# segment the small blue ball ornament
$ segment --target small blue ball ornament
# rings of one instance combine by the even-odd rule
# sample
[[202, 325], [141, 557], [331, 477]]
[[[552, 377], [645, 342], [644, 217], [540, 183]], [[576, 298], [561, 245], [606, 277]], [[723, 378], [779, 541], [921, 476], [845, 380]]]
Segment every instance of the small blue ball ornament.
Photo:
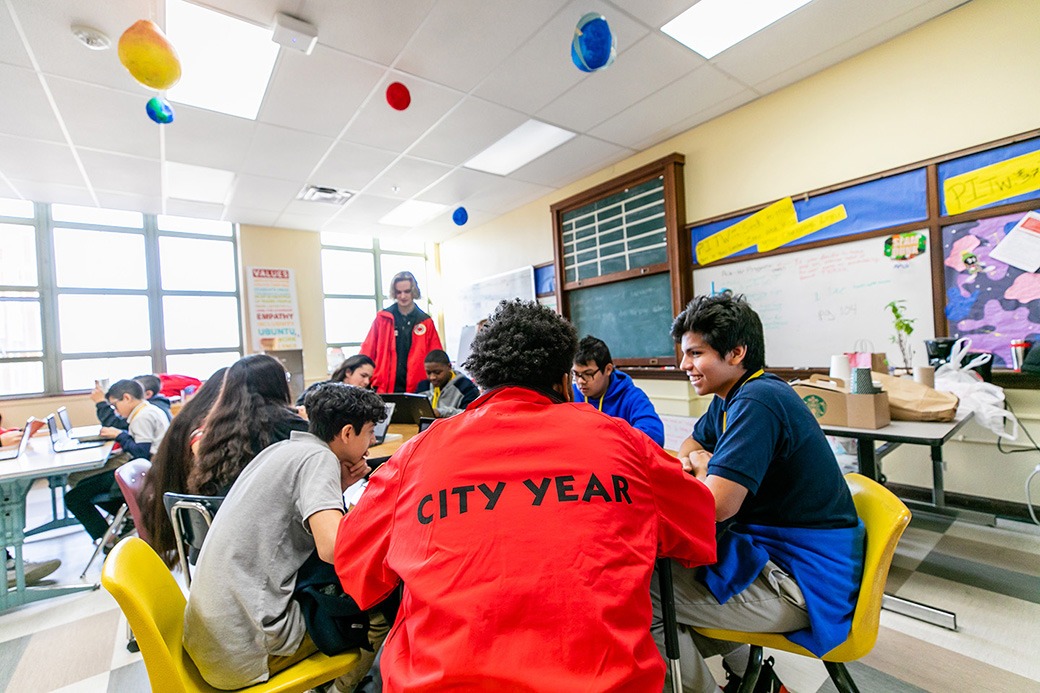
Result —
[[460, 206], [454, 210], [452, 217], [453, 221], [456, 225], [461, 226], [466, 224], [468, 220], [468, 213], [465, 208]]
[[592, 72], [604, 69], [612, 64], [616, 57], [616, 39], [611, 30], [605, 17], [597, 13], [587, 13], [578, 22], [575, 29], [571, 47], [571, 54], [572, 60], [576, 67], [584, 72]]
[[146, 103], [146, 112], [149, 118], [154, 122], [161, 125], [170, 124], [174, 119], [174, 112], [170, 104], [165, 100], [159, 97], [153, 97]]

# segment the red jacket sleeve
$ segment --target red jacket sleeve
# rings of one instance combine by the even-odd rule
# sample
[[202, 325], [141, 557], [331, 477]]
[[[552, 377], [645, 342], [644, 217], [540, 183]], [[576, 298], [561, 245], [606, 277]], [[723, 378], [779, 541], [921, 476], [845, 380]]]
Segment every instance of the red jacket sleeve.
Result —
[[345, 593], [349, 595], [365, 610], [385, 598], [401, 580], [389, 567], [386, 562], [390, 547], [393, 518], [399, 486], [399, 473], [396, 465], [385, 464], [370, 476], [369, 483], [356, 506], [344, 516], [338, 529], [334, 555], [334, 565]]
[[715, 504], [713, 493], [700, 481], [683, 471], [679, 461], [654, 445], [647, 444], [647, 472], [657, 507], [658, 525], [658, 555], [675, 559], [686, 567], [713, 564], [716, 560], [716, 535]]

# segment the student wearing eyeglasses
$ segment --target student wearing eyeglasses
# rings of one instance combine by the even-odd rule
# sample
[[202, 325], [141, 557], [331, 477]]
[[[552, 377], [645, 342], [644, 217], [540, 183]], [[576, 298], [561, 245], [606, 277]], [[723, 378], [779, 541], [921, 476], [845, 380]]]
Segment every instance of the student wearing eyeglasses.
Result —
[[574, 401], [588, 403], [607, 415], [622, 419], [646, 434], [659, 445], [664, 446], [664, 431], [663, 424], [646, 394], [634, 384], [631, 377], [615, 368], [609, 349], [602, 340], [590, 335], [580, 341], [574, 360], [572, 371]]

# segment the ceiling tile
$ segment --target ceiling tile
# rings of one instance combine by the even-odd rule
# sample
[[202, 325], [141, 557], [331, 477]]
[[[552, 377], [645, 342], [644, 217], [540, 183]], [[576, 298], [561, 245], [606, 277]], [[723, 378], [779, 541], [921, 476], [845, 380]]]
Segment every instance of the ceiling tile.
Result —
[[[6, 3], [0, 5], [0, 63], [31, 68], [31, 62], [9, 13]], [[24, 3], [15, 3], [19, 6]]]
[[704, 65], [592, 129], [589, 133], [600, 138], [634, 148], [639, 144], [651, 140], [677, 122], [684, 121], [717, 103], [745, 93], [748, 101], [758, 95], [709, 65]]
[[390, 66], [434, 4], [434, 0], [316, 0], [306, 0], [300, 17], [318, 26], [318, 43], [385, 65]]
[[159, 157], [159, 130], [160, 126], [150, 120], [144, 110], [148, 97], [61, 78], [50, 78], [48, 82], [56, 103], [74, 145], [78, 146], [146, 157]]
[[256, 121], [180, 104], [174, 104], [175, 121], [165, 129], [167, 158], [179, 162], [231, 171], [238, 170], [246, 156], [256, 128]]
[[374, 180], [367, 192], [387, 197], [391, 197], [402, 201], [412, 197], [451, 171], [451, 167], [441, 164], [408, 157], [403, 157], [379, 177]]
[[[462, 93], [404, 74], [395, 72], [389, 74], [379, 86], [376, 97], [364, 105], [353, 122], [342, 135], [340, 139], [398, 153], [402, 153], [462, 99]], [[407, 86], [411, 94], [411, 105], [406, 109], [398, 112], [389, 106], [385, 98], [386, 87], [396, 80]]]
[[236, 178], [235, 187], [229, 203], [230, 207], [255, 209], [265, 211], [280, 212], [296, 197], [302, 187], [296, 182], [244, 174], [239, 174]]
[[527, 0], [520, 2], [505, 0], [439, 0], [402, 52], [396, 66], [401, 70], [468, 93], [488, 74], [557, 12], [557, 0]]
[[309, 182], [316, 185], [339, 188], [354, 191], [362, 189], [376, 176], [388, 167], [398, 156], [392, 153], [349, 142], [339, 142], [333, 146], [331, 151], [311, 177]]
[[240, 224], [249, 224], [263, 226], [273, 226], [279, 216], [279, 212], [246, 208], [244, 207], [231, 206], [225, 209], [224, 220]]
[[387, 71], [383, 68], [318, 44], [311, 55], [291, 50], [282, 50], [259, 115], [260, 121], [298, 130], [336, 137], [355, 112]]
[[584, 73], [575, 67], [570, 57], [570, 47], [576, 23], [587, 12], [598, 12], [605, 15], [618, 42], [618, 50], [623, 52], [648, 33], [647, 29], [623, 14], [617, 12], [601, 0], [572, 0], [527, 42], [495, 68], [491, 73], [474, 91], [476, 95], [527, 113], [534, 113], [542, 109], [557, 97], [583, 80], [596, 79], [596, 75]]
[[703, 59], [660, 34], [649, 34], [621, 54], [610, 68], [592, 75], [541, 110], [538, 115], [548, 121], [579, 132], [585, 132], [642, 99], [704, 64]]
[[283, 213], [278, 218], [275, 224], [277, 227], [291, 229], [311, 231], [320, 231], [325, 223], [325, 218], [316, 216], [287, 214]]
[[523, 114], [480, 99], [467, 97], [409, 151], [412, 155], [452, 165], [462, 164], [525, 122], [528, 118]]
[[492, 212], [497, 216], [552, 192], [553, 188], [505, 178], [499, 178], [497, 183], [485, 188], [466, 199], [461, 201], [467, 208], [471, 207], [475, 210]]
[[50, 182], [30, 181], [12, 179], [11, 183], [24, 199], [40, 202], [50, 202], [86, 206], [95, 206], [95, 202], [89, 191], [83, 187]]
[[160, 165], [158, 159], [146, 159], [105, 152], [79, 150], [80, 157], [91, 183], [96, 190], [127, 193], [138, 196], [162, 198]]
[[633, 151], [592, 137], [578, 136], [517, 170], [510, 176], [515, 179], [552, 187], [561, 187], [566, 184], [631, 155]]
[[337, 214], [341, 210], [341, 205], [332, 204], [320, 202], [300, 200], [292, 200], [281, 213], [283, 217], [290, 216], [297, 217], [311, 217], [318, 221], [322, 222]]
[[[666, 23], [683, 12], [694, 4], [694, 0], [656, 0], [650, 3], [643, 0], [607, 0], [609, 4], [627, 13], [652, 29], [658, 29]], [[609, 14], [604, 13], [610, 23], [613, 19]]]
[[644, 139], [634, 143], [633, 148], [638, 151], [648, 148], [693, 128], [714, 118], [729, 112], [757, 98], [757, 94], [747, 89], [734, 96], [715, 103], [710, 107], [660, 130], [649, 134]]
[[51, 143], [0, 135], [0, 171], [11, 180], [44, 181], [61, 185], [84, 186], [85, 182], [69, 147], [64, 144]]
[[107, 209], [117, 209], [135, 211], [153, 214], [162, 214], [162, 197], [120, 192], [111, 192], [98, 190], [97, 194], [100, 207]]
[[418, 195], [416, 199], [443, 204], [452, 205], [456, 204], [475, 195], [481, 191], [498, 185], [500, 177], [492, 174], [465, 168], [457, 168], [446, 177], [431, 188]]
[[0, 198], [13, 199], [18, 199], [22, 196], [19, 191], [8, 183], [4, 178], [0, 178]]
[[265, 124], [258, 123], [252, 142], [240, 170], [245, 173], [287, 179], [306, 179], [333, 142], [331, 138], [316, 135]]
[[166, 199], [166, 214], [174, 216], [220, 220], [223, 214], [224, 208], [222, 204], [172, 198]]
[[[57, 142], [65, 142], [64, 137], [42, 86], [37, 76], [32, 70], [4, 64], [0, 64], [0, 83], [3, 93], [4, 102], [8, 104], [17, 104], [17, 107], [0, 107], [0, 133], [33, 139], [39, 139]], [[0, 13], [7, 11], [0, 8]]]
[[375, 224], [381, 218], [399, 205], [401, 201], [368, 194], [359, 194], [347, 203], [330, 223], [355, 226]]

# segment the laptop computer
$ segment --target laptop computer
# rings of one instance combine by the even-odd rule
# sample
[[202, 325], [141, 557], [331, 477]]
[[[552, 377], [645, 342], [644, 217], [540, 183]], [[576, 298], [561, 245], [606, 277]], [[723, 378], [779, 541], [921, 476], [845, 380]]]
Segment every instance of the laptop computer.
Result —
[[34, 431], [34, 425], [35, 419], [30, 416], [24, 427], [17, 447], [8, 449], [0, 449], [0, 461], [11, 460], [20, 457], [25, 451], [28, 446], [29, 441]]
[[419, 431], [420, 433], [424, 431], [437, 419], [429, 417], [421, 417], [419, 423]]
[[397, 404], [390, 423], [399, 424], [419, 424], [421, 417], [435, 417], [430, 400], [424, 395], [407, 393], [386, 393], [380, 395], [384, 402]]
[[82, 442], [69, 438], [65, 431], [59, 431], [54, 414], [49, 414], [46, 420], [53, 450], [57, 453], [71, 451], [86, 449], [103, 446], [105, 442], [100, 440], [93, 442]]
[[373, 433], [375, 437], [375, 445], [380, 445], [384, 443], [393, 414], [396, 407], [395, 403], [389, 402], [384, 404], [386, 411], [386, 416], [383, 421], [375, 425]]
[[77, 427], [73, 427], [69, 416], [66, 407], [62, 406], [57, 409], [56, 413], [58, 419], [69, 438], [85, 442], [93, 442], [107, 440], [100, 436], [101, 424], [96, 425]]

